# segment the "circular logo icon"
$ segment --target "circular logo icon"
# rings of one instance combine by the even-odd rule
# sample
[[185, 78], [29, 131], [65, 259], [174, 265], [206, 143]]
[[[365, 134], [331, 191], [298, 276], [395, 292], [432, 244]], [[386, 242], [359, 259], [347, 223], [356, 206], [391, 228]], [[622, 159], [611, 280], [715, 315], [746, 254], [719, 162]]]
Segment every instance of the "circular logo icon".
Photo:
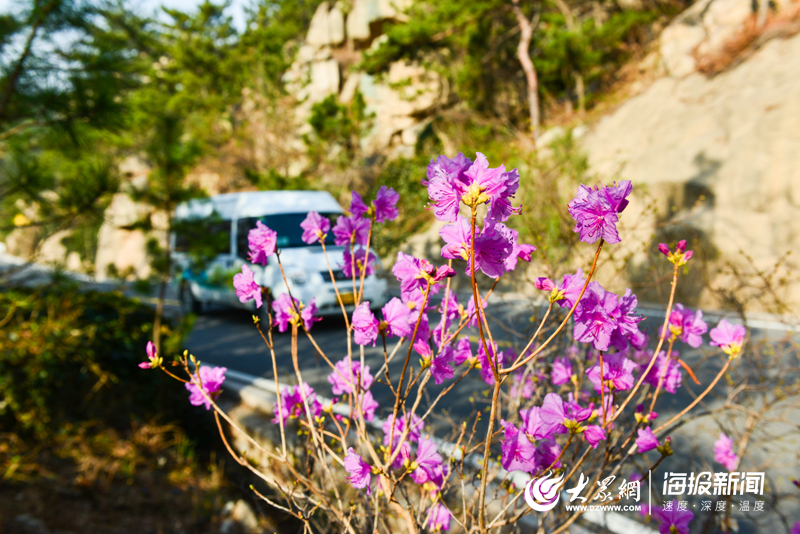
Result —
[[540, 512], [545, 512], [551, 510], [556, 506], [560, 499], [559, 489], [563, 480], [563, 475], [557, 478], [551, 479], [552, 471], [549, 471], [544, 477], [532, 478], [526, 487], [524, 495], [527, 504], [534, 510]]

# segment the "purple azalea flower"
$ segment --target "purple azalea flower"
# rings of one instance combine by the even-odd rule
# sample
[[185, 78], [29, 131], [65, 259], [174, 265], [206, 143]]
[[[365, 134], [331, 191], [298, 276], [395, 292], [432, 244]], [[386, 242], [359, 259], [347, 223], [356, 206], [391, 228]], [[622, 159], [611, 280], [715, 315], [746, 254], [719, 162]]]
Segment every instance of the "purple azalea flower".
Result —
[[369, 211], [369, 207], [364, 203], [363, 199], [360, 194], [355, 191], [351, 191], [351, 202], [350, 211], [352, 216], [362, 217]]
[[260, 308], [262, 304], [261, 288], [254, 280], [254, 274], [247, 265], [242, 265], [242, 272], [233, 276], [233, 283], [236, 295], [242, 303], [248, 302], [249, 300], [254, 299], [256, 303], [256, 307]]
[[472, 352], [471, 345], [468, 337], [463, 337], [457, 342], [453, 361], [456, 366], [463, 364], [467, 360], [473, 357]]
[[746, 330], [744, 326], [731, 324], [726, 319], [722, 319], [715, 328], [711, 330], [709, 334], [711, 339], [710, 345], [720, 347], [730, 358], [734, 358], [741, 352], [744, 341]]
[[638, 429], [637, 432], [638, 437], [635, 441], [639, 453], [643, 453], [657, 448], [659, 444], [657, 439], [649, 426], [644, 429]]
[[[408, 441], [414, 442], [419, 440], [423, 427], [423, 422], [420, 417], [413, 414], [408, 437]], [[406, 426], [406, 417], [400, 416], [394, 426], [394, 443], [393, 447], [397, 447], [397, 444]], [[382, 430], [384, 433], [383, 444], [388, 447], [393, 422], [395, 416], [392, 414], [387, 419], [382, 426]]]
[[438, 532], [444, 530], [449, 530], [450, 526], [451, 514], [447, 507], [442, 502], [438, 502], [429, 509], [423, 526], [433, 532]]
[[438, 385], [453, 377], [454, 371], [453, 367], [450, 365], [454, 362], [455, 354], [453, 348], [448, 345], [441, 350], [440, 354], [431, 360], [431, 373], [436, 384]]
[[[476, 228], [475, 241], [475, 269], [493, 278], [501, 276], [505, 271], [505, 262], [513, 250], [513, 244], [507, 234], [508, 228], [501, 224], [491, 225], [486, 224], [482, 230]], [[470, 256], [472, 239], [471, 232], [471, 223], [465, 218], [459, 215], [455, 223], [444, 227], [439, 231], [446, 244], [441, 251], [443, 257], [449, 259], [462, 259], [467, 262], [465, 273], [469, 275], [471, 265]]]
[[439, 487], [443, 482], [444, 473], [442, 464], [443, 460], [442, 456], [437, 451], [437, 447], [435, 443], [429, 439], [421, 438], [418, 445], [415, 462], [417, 467], [412, 473], [412, 478], [420, 485], [432, 480]]
[[733, 441], [725, 433], [721, 433], [718, 439], [714, 444], [714, 449], [715, 461], [721, 464], [730, 471], [735, 470], [738, 463], [739, 459], [733, 450]]
[[403, 304], [401, 300], [394, 296], [382, 309], [384, 319], [380, 322], [380, 326], [387, 336], [405, 337], [411, 335], [413, 326], [409, 323], [411, 311], [407, 305]]
[[407, 293], [411, 292], [415, 289], [425, 289], [429, 282], [433, 284], [455, 275], [455, 271], [451, 268], [445, 265], [436, 268], [431, 263], [426, 260], [413, 257], [402, 252], [398, 252], [397, 260], [392, 269], [393, 273], [401, 283], [401, 293]]
[[[795, 522], [790, 532], [790, 534], [800, 534], [800, 521], [796, 522]], [[448, 525], [449, 527], [449, 522]]]
[[[627, 390], [633, 387], [634, 379], [632, 372], [637, 367], [636, 363], [627, 358], [622, 352], [604, 355], [603, 360], [603, 374], [602, 381], [604, 384], [605, 391], [613, 390], [622, 391]], [[586, 371], [587, 377], [592, 383], [597, 391], [601, 391], [600, 365], [599, 359], [597, 363]]]
[[481, 366], [480, 371], [481, 377], [487, 384], [492, 385], [494, 384], [494, 375], [492, 371], [492, 367], [498, 368], [498, 367], [502, 368], [506, 363], [510, 363], [508, 360], [508, 353], [500, 351], [495, 354], [497, 347], [490, 344], [486, 344], [492, 353], [492, 363], [489, 362], [483, 343], [479, 343], [477, 359]]
[[466, 189], [466, 184], [461, 181], [458, 177], [448, 172], [445, 167], [434, 164], [432, 170], [429, 165], [428, 176], [428, 180], [423, 180], [422, 184], [427, 187], [429, 198], [429, 206], [433, 209], [435, 217], [440, 221], [445, 222], [455, 222], [458, 213], [460, 200], [462, 195]]
[[[467, 326], [471, 328], [477, 328], [479, 319], [476, 310], [475, 305], [475, 301], [474, 297], [470, 297], [465, 311], [465, 314], [468, 319]], [[482, 309], [486, 310], [487, 302], [484, 298], [482, 301]]]
[[586, 281], [583, 275], [583, 271], [579, 268], [575, 274], [569, 274], [564, 276], [562, 282], [558, 285], [559, 295], [563, 295], [563, 298], [554, 301], [559, 304], [562, 308], [571, 309], [574, 304], [577, 300], [581, 292]]
[[[467, 178], [463, 175], [472, 164], [472, 160], [465, 156], [460, 151], [457, 156], [451, 159], [443, 155], [433, 158], [427, 168], [427, 179], [430, 180], [434, 178], [436, 174], [436, 168], [440, 167], [443, 172], [464, 184], [467, 184]], [[423, 180], [421, 184], [427, 186], [428, 182]]]
[[597, 425], [587, 425], [584, 430], [584, 436], [588, 444], [594, 449], [596, 449], [600, 441], [605, 440], [606, 438], [606, 434], [602, 427]]
[[618, 213], [622, 212], [628, 203], [627, 197], [632, 190], [631, 182], [626, 180], [612, 187], [590, 188], [582, 184], [579, 188], [577, 195], [568, 205], [568, 210], [576, 222], [574, 231], [580, 234], [581, 241], [592, 244], [601, 238], [610, 243], [617, 243], [621, 241], [616, 228], [618, 220]]
[[690, 310], [685, 308], [680, 304], [676, 304], [670, 314], [668, 326], [669, 332], [673, 335], [694, 348], [699, 348], [702, 343], [702, 335], [706, 333], [708, 329], [707, 324], [702, 320], [703, 314], [701, 309], [694, 313]]
[[578, 401], [574, 399], [574, 396], [571, 392], [568, 396], [568, 401], [564, 405], [565, 411], [569, 420], [576, 422], [582, 422], [590, 418], [595, 410], [593, 404], [586, 408], [581, 407]]
[[349, 217], [339, 216], [336, 223], [333, 228], [334, 240], [335, 244], [340, 246], [357, 245], [366, 245], [370, 225], [369, 220], [359, 216], [353, 215]]
[[371, 479], [372, 471], [370, 465], [365, 462], [359, 455], [355, 453], [352, 447], [348, 449], [344, 462], [344, 466], [349, 475], [345, 478], [354, 488], [361, 489], [366, 489], [367, 495], [371, 493]]
[[[304, 306], [297, 299], [293, 299], [294, 307], [288, 293], [281, 293], [272, 303], [272, 307], [274, 314], [274, 320], [277, 325], [280, 332], [285, 332], [288, 328], [289, 324], [303, 325], [306, 330], [310, 330], [314, 322], [318, 322], [322, 318], [314, 316], [318, 311], [315, 302], [315, 298], [312, 298], [311, 302]], [[300, 310], [300, 315], [296, 313], [295, 308]]]
[[645, 333], [638, 330], [638, 327], [636, 331], [628, 336], [628, 340], [635, 350], [642, 351], [648, 346], [649, 342], [649, 336]]
[[323, 407], [316, 398], [313, 388], [306, 383], [292, 387], [283, 388], [281, 392], [281, 410], [272, 420], [273, 423], [284, 423], [291, 417], [297, 417], [304, 416], [305, 412], [304, 401], [308, 401], [312, 416], [317, 417], [322, 413]]
[[370, 344], [374, 345], [379, 333], [379, 322], [370, 309], [370, 304], [368, 300], [360, 304], [354, 311], [352, 315], [352, 326], [354, 334], [354, 341], [361, 346]]
[[[504, 263], [506, 272], [515, 270], [518, 260], [521, 259], [527, 262], [531, 262], [532, 254], [536, 249], [535, 246], [528, 244], [522, 244], [518, 242], [519, 235], [518, 231], [503, 225], [500, 229], [507, 239], [512, 245], [512, 249], [510, 254], [506, 259]], [[501, 226], [499, 223], [497, 226]]]
[[529, 375], [525, 376], [524, 370], [520, 369], [512, 375], [512, 383], [509, 389], [509, 395], [513, 398], [521, 397], [529, 400], [532, 397], [535, 390], [535, 383], [533, 377]]
[[505, 173], [505, 165], [493, 169], [489, 168], [488, 159], [481, 153], [477, 153], [475, 161], [464, 174], [468, 181], [467, 189], [462, 197], [462, 201], [469, 205], [471, 201], [479, 203], [490, 202], [486, 218], [498, 222], [505, 222], [511, 214], [517, 214], [521, 211], [520, 207], [514, 208], [509, 201], [516, 193], [519, 187], [519, 173], [517, 168]]
[[557, 459], [561, 453], [561, 449], [554, 439], [547, 439], [540, 442], [535, 451], [534, 456], [534, 460], [537, 470], [552, 469], [557, 469], [562, 466], [561, 462]]
[[638, 323], [644, 318], [631, 315], [637, 306], [637, 299], [628, 288], [621, 299], [615, 294], [605, 290], [598, 282], [591, 282], [575, 313], [574, 337], [578, 342], [591, 343], [596, 350], [605, 351], [612, 345], [619, 350], [625, 349], [628, 344], [626, 336], [638, 333]]
[[[419, 322], [419, 326], [417, 328], [416, 334], [411, 341], [412, 344], [420, 341], [427, 343], [429, 342], [431, 335], [429, 324], [429, 319], [427, 314], [421, 314], [421, 318]], [[414, 328], [417, 325], [415, 320], [412, 325], [410, 320], [410, 328], [413, 336]]]
[[312, 244], [316, 242], [324, 242], [325, 238], [331, 227], [330, 222], [327, 218], [322, 216], [317, 211], [313, 211], [308, 213], [307, 217], [300, 225], [303, 230], [302, 239], [306, 244]]
[[565, 357], [559, 357], [555, 359], [552, 367], [551, 376], [551, 381], [553, 385], [561, 385], [570, 382], [573, 372], [572, 366], [569, 358]]
[[155, 346], [152, 341], [148, 341], [146, 348], [146, 353], [149, 361], [139, 363], [138, 366], [143, 369], [147, 369], [156, 368], [160, 367], [163, 361], [159, 356]]
[[659, 529], [659, 534], [689, 534], [690, 530], [689, 525], [694, 516], [693, 512], [686, 510], [679, 510], [677, 501], [673, 501], [669, 510], [661, 507], [653, 506], [653, 516], [660, 522]]
[[400, 196], [395, 190], [386, 186], [381, 186], [373, 203], [375, 211], [375, 218], [376, 222], [381, 223], [394, 220], [398, 217], [399, 213], [397, 206]]
[[361, 409], [363, 417], [367, 421], [371, 421], [374, 419], [375, 413], [380, 404], [376, 401], [375, 401], [370, 391], [366, 391], [361, 399]]
[[569, 419], [565, 410], [563, 400], [557, 393], [548, 393], [545, 397], [542, 405], [538, 413], [541, 424], [540, 430], [541, 434], [548, 437], [552, 437], [556, 434], [562, 434], [567, 432], [567, 428], [564, 425], [565, 420]]
[[401, 300], [409, 309], [410, 314], [409, 317], [409, 323], [412, 328], [421, 312], [427, 311], [431, 307], [426, 304], [425, 310], [422, 309], [424, 300], [424, 296], [421, 290], [417, 288], [409, 292], [401, 293]]
[[334, 369], [328, 377], [328, 381], [332, 386], [332, 392], [334, 395], [353, 394], [357, 384], [362, 391], [368, 390], [373, 382], [373, 377], [369, 371], [369, 366], [365, 365], [362, 373], [360, 361], [351, 361], [349, 356], [334, 364]]
[[658, 246], [658, 250], [667, 257], [670, 262], [680, 267], [686, 264], [693, 256], [693, 250], [686, 251], [686, 247], [687, 243], [686, 240], [680, 240], [676, 246], [675, 252], [671, 252], [668, 246], [664, 243], [660, 243]]
[[207, 410], [211, 410], [211, 399], [215, 398], [219, 395], [221, 386], [225, 379], [226, 367], [217, 367], [201, 366], [197, 372], [192, 377], [192, 381], [185, 384], [186, 389], [190, 392], [190, 403], [194, 406], [200, 406], [205, 405]]
[[555, 283], [547, 277], [538, 277], [534, 282], [535, 288], [542, 291], [553, 291], [556, 287]]
[[525, 433], [520, 431], [514, 424], [505, 421], [501, 421], [504, 431], [504, 440], [501, 445], [501, 464], [505, 470], [510, 472], [515, 471], [532, 472], [535, 468], [534, 454], [536, 449], [534, 445]]
[[252, 263], [267, 265], [267, 258], [272, 255], [275, 251], [277, 243], [277, 233], [265, 225], [260, 221], [256, 221], [256, 228], [251, 229], [248, 233], [249, 259]]
[[[666, 351], [660, 351], [650, 371], [644, 380], [653, 387], [657, 387], [664, 371], [664, 365], [668, 365], [663, 381], [662, 386], [668, 393], [675, 394], [682, 382], [682, 375], [680, 366], [676, 359], [679, 354], [675, 351], [672, 352], [672, 358], [667, 359]], [[649, 363], [649, 361], [643, 365], [643, 370]]]
[[545, 432], [546, 426], [542, 421], [540, 416], [541, 408], [537, 406], [534, 406], [526, 410], [524, 409], [519, 411], [522, 424], [520, 431], [522, 432], [527, 436], [529, 440], [542, 439], [552, 437]]
[[359, 246], [354, 252], [349, 248], [345, 249], [343, 256], [344, 262], [342, 266], [342, 270], [345, 276], [349, 278], [355, 277], [360, 278], [366, 268], [365, 276], [368, 276], [374, 273], [375, 269], [374, 265], [376, 260], [375, 254], [371, 252], [368, 255], [366, 249]]

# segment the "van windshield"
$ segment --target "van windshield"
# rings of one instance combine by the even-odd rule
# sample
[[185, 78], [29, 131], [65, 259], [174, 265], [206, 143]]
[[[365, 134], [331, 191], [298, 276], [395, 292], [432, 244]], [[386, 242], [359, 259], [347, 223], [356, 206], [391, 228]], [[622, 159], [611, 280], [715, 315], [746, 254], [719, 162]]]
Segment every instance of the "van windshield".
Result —
[[[310, 246], [302, 241], [302, 229], [299, 224], [307, 217], [307, 213], [291, 213], [287, 214], [272, 215], [239, 219], [237, 230], [237, 253], [242, 258], [246, 260], [249, 252], [248, 239], [248, 233], [256, 224], [259, 220], [277, 233], [277, 247], [282, 248], [305, 247]], [[320, 213], [331, 221], [331, 228], [335, 223], [337, 218], [342, 213]], [[326, 246], [334, 244], [332, 232], [328, 232], [325, 242]]]

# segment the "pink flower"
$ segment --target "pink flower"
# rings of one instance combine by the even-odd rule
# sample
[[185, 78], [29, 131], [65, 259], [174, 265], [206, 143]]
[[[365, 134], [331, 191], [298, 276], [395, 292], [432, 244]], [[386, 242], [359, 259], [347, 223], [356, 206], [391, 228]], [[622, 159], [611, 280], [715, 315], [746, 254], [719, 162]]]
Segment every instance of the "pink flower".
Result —
[[242, 272], [233, 276], [233, 283], [237, 297], [239, 298], [240, 302], [244, 303], [252, 299], [255, 300], [257, 309], [261, 307], [262, 303], [261, 287], [254, 281], [254, 275], [247, 265], [242, 265]]
[[361, 409], [363, 416], [366, 421], [371, 421], [374, 419], [375, 413], [379, 405], [377, 401], [375, 401], [370, 391], [366, 391], [361, 399]]
[[530, 244], [518, 243], [519, 234], [516, 230], [503, 226], [503, 232], [512, 244], [512, 249], [511, 253], [505, 261], [505, 268], [508, 272], [515, 270], [518, 260], [521, 259], [527, 262], [531, 262], [532, 254], [536, 249], [536, 247]]
[[[682, 381], [682, 375], [680, 366], [676, 359], [679, 354], [675, 351], [672, 352], [672, 357], [667, 359], [665, 351], [660, 351], [649, 373], [645, 378], [645, 382], [649, 383], [653, 387], [657, 387], [664, 371], [664, 365], [668, 365], [661, 387], [669, 393], [674, 394], [681, 385]], [[643, 370], [649, 363], [642, 364]]]
[[401, 293], [409, 293], [416, 289], [424, 290], [429, 284], [432, 285], [444, 279], [455, 275], [455, 271], [451, 268], [445, 265], [436, 268], [431, 263], [424, 259], [419, 259], [399, 251], [397, 260], [392, 269], [393, 273], [401, 283]]
[[[505, 235], [508, 230], [504, 225], [499, 224], [493, 225], [485, 224], [483, 229], [476, 228], [475, 239], [475, 269], [493, 278], [501, 276], [505, 271], [505, 262], [512, 252], [513, 244], [509, 235]], [[455, 224], [446, 226], [440, 230], [440, 234], [446, 243], [441, 252], [442, 256], [449, 259], [462, 259], [467, 262], [465, 273], [469, 275], [471, 271], [471, 261], [470, 257], [472, 246], [471, 223], [463, 217], [458, 216]]]
[[312, 417], [319, 417], [324, 409], [317, 399], [313, 388], [306, 383], [302, 383], [291, 388], [287, 387], [282, 389], [281, 394], [282, 403], [281, 404], [282, 412], [276, 413], [272, 421], [273, 423], [284, 422], [291, 417], [306, 417], [305, 402], [308, 402]]
[[[475, 301], [474, 297], [471, 296], [468, 301], [467, 308], [466, 306], [465, 314], [468, 319], [467, 326], [471, 328], [477, 328], [479, 318], [476, 312]], [[487, 306], [487, 302], [484, 298], [482, 301], [482, 309], [485, 310]]]
[[649, 426], [644, 429], [638, 429], [637, 432], [638, 437], [635, 441], [639, 453], [643, 453], [657, 448], [659, 444], [657, 439]]
[[544, 277], [539, 277], [535, 280], [534, 285], [538, 290], [545, 291], [551, 291], [557, 287], [554, 282], [548, 278]]
[[514, 424], [505, 421], [501, 421], [504, 431], [504, 439], [501, 445], [501, 464], [505, 470], [510, 472], [515, 471], [532, 472], [535, 468], [534, 454], [536, 450], [535, 446], [525, 433], [520, 431]]
[[305, 243], [310, 244], [317, 242], [324, 242], [327, 234], [330, 230], [330, 221], [326, 218], [322, 216], [316, 211], [313, 211], [308, 213], [307, 217], [300, 225], [303, 230], [302, 239]]
[[546, 439], [539, 443], [534, 454], [534, 461], [538, 470], [551, 469], [557, 469], [562, 466], [561, 462], [557, 459], [561, 453], [561, 449], [554, 439]]
[[736, 357], [741, 351], [746, 333], [744, 326], [731, 324], [726, 319], [722, 319], [715, 328], [711, 330], [709, 334], [711, 339], [710, 345], [719, 347], [732, 359]]
[[668, 326], [669, 332], [694, 348], [698, 348], [702, 343], [702, 335], [707, 332], [707, 324], [702, 320], [703, 314], [699, 309], [695, 314], [690, 310], [685, 308], [680, 304], [676, 304], [670, 314], [669, 322]]
[[366, 489], [367, 495], [371, 493], [371, 478], [372, 472], [371, 468], [359, 455], [355, 453], [352, 447], [348, 449], [344, 462], [345, 470], [350, 474], [345, 478], [354, 488], [361, 489]]
[[368, 390], [373, 382], [373, 377], [369, 371], [369, 366], [365, 365], [362, 373], [360, 361], [351, 361], [350, 357], [346, 357], [334, 365], [334, 369], [329, 375], [327, 380], [332, 386], [332, 393], [335, 395], [350, 394], [355, 392], [356, 384], [363, 391]]
[[143, 369], [152, 369], [160, 367], [163, 361], [159, 356], [155, 347], [152, 341], [148, 341], [146, 348], [146, 353], [149, 361], [139, 363], [138, 366]]
[[350, 210], [352, 216], [362, 217], [369, 212], [369, 207], [365, 204], [360, 194], [355, 191], [351, 191], [351, 203]]
[[355, 215], [349, 217], [339, 216], [333, 230], [335, 244], [340, 246], [355, 245], [366, 245], [370, 223], [368, 219]]
[[449, 530], [450, 524], [451, 514], [447, 507], [442, 502], [438, 502], [429, 509], [424, 523], [424, 527], [433, 532], [438, 532], [444, 530]]
[[730, 471], [735, 470], [739, 460], [738, 456], [733, 452], [733, 442], [725, 433], [721, 433], [714, 445], [715, 461], [721, 464]]
[[383, 319], [380, 323], [379, 328], [388, 336], [405, 337], [411, 335], [413, 326], [409, 324], [409, 318], [412, 312], [407, 305], [403, 304], [401, 300], [394, 296], [382, 309]]
[[622, 212], [628, 203], [627, 197], [632, 190], [631, 182], [626, 180], [612, 187], [590, 188], [582, 184], [579, 188], [577, 195], [568, 205], [568, 210], [577, 223], [573, 231], [580, 233], [580, 240], [587, 243], [593, 243], [601, 238], [610, 243], [617, 243], [621, 241], [616, 228], [618, 220], [618, 213]]
[[675, 252], [671, 252], [668, 246], [664, 243], [660, 243], [658, 246], [658, 250], [667, 257], [670, 262], [680, 267], [686, 264], [693, 256], [693, 250], [686, 251], [686, 240], [680, 240], [676, 246]]
[[197, 372], [192, 377], [192, 381], [185, 384], [186, 389], [190, 392], [190, 403], [195, 406], [205, 405], [207, 410], [211, 410], [211, 399], [215, 398], [219, 395], [221, 386], [225, 379], [226, 367], [215, 367], [201, 366]]
[[354, 340], [357, 344], [362, 345], [375, 344], [379, 331], [379, 322], [370, 309], [370, 303], [366, 301], [360, 304], [354, 311], [352, 317], [352, 324], [354, 335]]
[[[603, 358], [603, 379], [604, 387], [607, 392], [611, 389], [622, 391], [630, 389], [633, 387], [634, 380], [632, 372], [637, 367], [635, 363], [627, 358], [620, 352], [612, 354], [605, 354]], [[600, 367], [599, 358], [597, 363], [586, 371], [587, 377], [592, 383], [596, 391], [601, 392]]]
[[579, 268], [575, 274], [565, 275], [558, 287], [560, 299], [555, 299], [555, 302], [559, 304], [562, 308], [571, 309], [583, 289], [585, 282], [582, 269]]
[[555, 359], [552, 367], [551, 376], [551, 381], [553, 385], [561, 385], [569, 382], [573, 374], [572, 366], [568, 357], [559, 357]]
[[375, 211], [375, 221], [379, 223], [395, 220], [398, 216], [399, 212], [396, 206], [399, 200], [399, 194], [393, 189], [386, 186], [381, 186], [373, 202], [373, 206]]
[[437, 451], [437, 447], [434, 442], [428, 439], [423, 438], [419, 440], [415, 462], [417, 467], [412, 474], [412, 478], [419, 484], [423, 484], [428, 481], [432, 481], [438, 486], [442, 485], [444, 475], [442, 462], [443, 458]]
[[454, 370], [451, 364], [453, 363], [455, 355], [452, 347], [450, 345], [443, 347], [439, 355], [432, 359], [431, 364], [431, 373], [434, 379], [434, 382], [438, 385], [453, 377]]
[[677, 501], [673, 501], [669, 510], [659, 507], [653, 507], [653, 516], [660, 522], [659, 529], [659, 534], [689, 534], [689, 525], [694, 516], [693, 512], [686, 510], [679, 510]]
[[588, 444], [594, 449], [596, 449], [599, 442], [606, 439], [606, 434], [602, 427], [597, 425], [587, 425], [584, 430], [584, 436]]
[[359, 246], [354, 252], [349, 248], [345, 249], [343, 256], [344, 260], [342, 267], [344, 275], [350, 278], [354, 277], [360, 278], [363, 272], [367, 276], [373, 274], [375, 270], [374, 266], [376, 259], [375, 253], [370, 252], [368, 255], [366, 249]]
[[256, 228], [251, 229], [248, 233], [249, 259], [252, 263], [267, 265], [267, 258], [275, 252], [277, 241], [277, 233], [265, 225], [260, 221], [256, 221]]
[[800, 534], [800, 521], [796, 522], [795, 522], [791, 530], [791, 534]]
[[[413, 415], [411, 420], [408, 441], [415, 442], [420, 438], [424, 423], [420, 417]], [[396, 448], [398, 442], [406, 426], [406, 418], [401, 415], [398, 419], [394, 427], [394, 447]], [[394, 416], [390, 415], [381, 427], [384, 433], [383, 444], [388, 446]]]
[[552, 437], [556, 434], [562, 434], [567, 432], [564, 422], [568, 417], [564, 407], [563, 399], [557, 393], [548, 393], [545, 397], [542, 405], [538, 413], [541, 424], [541, 434], [548, 437]]
[[[288, 324], [295, 324], [299, 327], [301, 324], [307, 330], [311, 329], [314, 322], [318, 322], [322, 318], [314, 316], [318, 311], [315, 302], [315, 297], [305, 306], [296, 299], [291, 299], [287, 293], [283, 293], [276, 298], [272, 303], [272, 307], [274, 314], [274, 320], [277, 325], [280, 332], [285, 332], [288, 328]], [[296, 310], [300, 310], [299, 316]]]
[[457, 342], [456, 347], [454, 354], [454, 362], [456, 366], [463, 364], [468, 359], [472, 358], [472, 351], [470, 341], [468, 337], [463, 337]]

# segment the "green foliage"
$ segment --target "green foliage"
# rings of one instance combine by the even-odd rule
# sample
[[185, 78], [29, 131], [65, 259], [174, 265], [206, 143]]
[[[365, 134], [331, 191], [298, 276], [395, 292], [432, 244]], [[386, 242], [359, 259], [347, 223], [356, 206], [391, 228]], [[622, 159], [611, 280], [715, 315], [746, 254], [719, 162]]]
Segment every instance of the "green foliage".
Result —
[[211, 216], [177, 220], [172, 224], [176, 237], [175, 251], [185, 254], [190, 269], [198, 273], [204, 270], [208, 264], [222, 251], [227, 249], [230, 245], [230, 221], [223, 220], [216, 211]]
[[[162, 412], [174, 417], [185, 402], [180, 388], [165, 388], [164, 376], [156, 371], [138, 369], [137, 364], [145, 359], [144, 350], [152, 329], [152, 310], [117, 293], [100, 293], [81, 290], [74, 286], [55, 284], [35, 289], [5, 288], [0, 294], [0, 420], [7, 429], [27, 432], [42, 438], [66, 424], [98, 418], [118, 427], [129, 427], [131, 419], [146, 420]], [[177, 352], [181, 342], [181, 333], [165, 325], [164, 355]]]
[[336, 95], [331, 95], [320, 102], [313, 105], [309, 122], [314, 132], [314, 136], [306, 136], [306, 144], [310, 146], [311, 158], [324, 158], [333, 153], [341, 167], [349, 166], [360, 153], [360, 139], [366, 132], [370, 123], [371, 115], [366, 112], [366, 104], [361, 94], [357, 92], [351, 103], [347, 105], [339, 103]]
[[388, 162], [383, 169], [371, 190], [366, 193], [365, 200], [372, 200], [380, 187], [385, 185], [396, 190], [400, 196], [398, 207], [400, 215], [396, 220], [379, 225], [375, 225], [372, 244], [379, 255], [386, 257], [392, 254], [406, 241], [409, 236], [422, 231], [431, 223], [430, 213], [424, 209], [428, 201], [427, 190], [419, 183], [426, 175], [426, 167], [429, 161], [427, 157], [421, 156], [412, 159], [400, 158]]

